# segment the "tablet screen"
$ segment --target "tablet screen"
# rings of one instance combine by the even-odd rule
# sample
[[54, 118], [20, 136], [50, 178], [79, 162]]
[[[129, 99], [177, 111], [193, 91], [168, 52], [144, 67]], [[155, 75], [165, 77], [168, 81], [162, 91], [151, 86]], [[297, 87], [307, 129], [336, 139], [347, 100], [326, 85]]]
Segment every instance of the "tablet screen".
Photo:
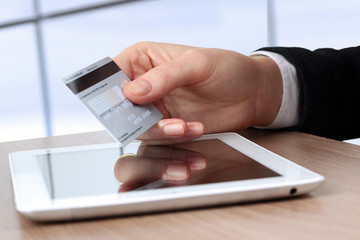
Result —
[[152, 189], [205, 184], [272, 177], [276, 177], [280, 175], [217, 139], [202, 140], [173, 145], [142, 145], [133, 142], [124, 148], [119, 147], [76, 151], [41, 154], [36, 156], [51, 199], [61, 199], [109, 194], [115, 194]]

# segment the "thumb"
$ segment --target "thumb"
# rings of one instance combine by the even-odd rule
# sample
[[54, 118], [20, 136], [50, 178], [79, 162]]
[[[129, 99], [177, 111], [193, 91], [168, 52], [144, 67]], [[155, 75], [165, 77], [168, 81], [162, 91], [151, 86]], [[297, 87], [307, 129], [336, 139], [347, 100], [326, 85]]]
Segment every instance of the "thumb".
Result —
[[179, 87], [196, 82], [195, 79], [194, 74], [196, 67], [188, 61], [187, 62], [185, 58], [181, 57], [178, 59], [158, 66], [150, 70], [138, 78], [134, 80], [127, 84], [124, 88], [124, 93], [127, 98], [131, 101], [137, 104], [142, 104], [156, 101], [163, 97], [167, 95], [173, 90]]

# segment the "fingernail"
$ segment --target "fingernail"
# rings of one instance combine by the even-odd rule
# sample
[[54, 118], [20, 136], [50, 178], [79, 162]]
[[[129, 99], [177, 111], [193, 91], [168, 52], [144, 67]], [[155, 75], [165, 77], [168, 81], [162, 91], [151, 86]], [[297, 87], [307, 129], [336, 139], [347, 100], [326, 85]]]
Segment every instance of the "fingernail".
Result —
[[193, 137], [202, 136], [204, 133], [204, 128], [202, 124], [189, 124], [187, 125], [187, 129], [186, 136], [189, 137]]
[[182, 162], [173, 162], [166, 164], [163, 178], [166, 180], [173, 181], [183, 181], [188, 179], [189, 175], [189, 171], [187, 166], [186, 163]]
[[133, 81], [128, 84], [127, 84], [125, 88], [129, 91], [135, 95], [142, 96], [147, 94], [152, 90], [152, 86], [150, 82], [148, 80], [142, 79], [137, 80]]
[[176, 123], [170, 123], [172, 124], [168, 124], [163, 127], [163, 132], [166, 136], [171, 137], [183, 136], [185, 133], [184, 126], [182, 124]]

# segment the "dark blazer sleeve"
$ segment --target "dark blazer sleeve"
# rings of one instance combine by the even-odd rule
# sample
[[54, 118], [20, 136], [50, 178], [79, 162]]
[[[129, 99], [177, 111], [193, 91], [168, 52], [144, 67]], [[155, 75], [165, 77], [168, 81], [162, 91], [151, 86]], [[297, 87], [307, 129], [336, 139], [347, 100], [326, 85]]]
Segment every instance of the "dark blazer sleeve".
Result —
[[285, 57], [291, 63], [296, 67], [300, 89], [300, 123], [294, 128], [297, 130], [317, 135], [334, 139], [341, 140], [360, 137], [360, 46], [338, 50], [325, 48], [312, 51], [301, 48], [271, 47], [260, 49], [277, 53]]

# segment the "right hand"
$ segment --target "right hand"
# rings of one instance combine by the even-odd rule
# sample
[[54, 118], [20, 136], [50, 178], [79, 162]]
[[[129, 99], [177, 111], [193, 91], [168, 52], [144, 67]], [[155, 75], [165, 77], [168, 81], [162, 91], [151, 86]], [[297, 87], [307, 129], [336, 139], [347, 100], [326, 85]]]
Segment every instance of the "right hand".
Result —
[[205, 133], [232, 131], [240, 130], [253, 126], [264, 126], [269, 124], [275, 119], [282, 100], [282, 85], [280, 72], [276, 64], [269, 58], [261, 56], [249, 57], [233, 51], [218, 49], [198, 48], [194, 47], [162, 43], [142, 42], [128, 48], [113, 59], [120, 67], [133, 81], [124, 87], [124, 94], [129, 100], [137, 104], [142, 104], [152, 102], [164, 114], [164, 119], [160, 121], [152, 128], [142, 135], [139, 139], [156, 144], [180, 142], [196, 138]]

